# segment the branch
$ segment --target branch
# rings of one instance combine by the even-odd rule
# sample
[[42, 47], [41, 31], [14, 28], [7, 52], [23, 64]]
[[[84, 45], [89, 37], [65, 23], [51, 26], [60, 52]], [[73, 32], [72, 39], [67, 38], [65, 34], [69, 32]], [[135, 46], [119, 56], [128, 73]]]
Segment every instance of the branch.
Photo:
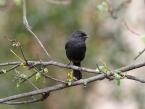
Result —
[[[83, 67], [79, 67], [72, 65], [64, 64], [59, 62], [53, 61], [40, 61], [42, 62], [38, 61], [27, 61], [27, 65], [25, 66], [33, 66], [31, 67], [39, 65], [48, 66], [50, 65], [62, 68], [72, 69], [79, 70], [90, 73], [99, 74], [101, 74], [94, 69], [91, 69]], [[0, 63], [0, 66], [17, 65], [18, 63], [19, 65], [23, 62], [17, 61], [14, 62], [12, 62]], [[23, 63], [24, 65], [26, 64], [24, 63]]]
[[145, 83], [145, 80], [143, 79], [141, 79], [131, 75], [126, 75], [126, 78], [129, 79], [143, 83]]
[[139, 54], [133, 59], [136, 60], [145, 52], [145, 47], [143, 50], [139, 52]]
[[[55, 66], [61, 68], [69, 69], [78, 70], [85, 72], [96, 74], [97, 75], [101, 73], [99, 72], [97, 72], [96, 69], [92, 69], [83, 67], [80, 67], [72, 65], [65, 64], [55, 61], [40, 61], [42, 62], [38, 61], [27, 61], [27, 64], [29, 64], [25, 66], [35, 66], [39, 65], [48, 66]], [[145, 60], [144, 62], [135, 64], [127, 65], [129, 66], [122, 67], [116, 70], [110, 72], [119, 72], [119, 71], [121, 72], [125, 72], [135, 69], [145, 66]], [[0, 66], [16, 65], [19, 65], [23, 62], [18, 61], [14, 61], [16, 62], [12, 62], [0, 63]]]
[[[107, 78], [109, 76], [113, 76], [113, 73], [120, 71], [120, 73], [126, 72], [132, 70], [145, 66], [145, 62], [141, 62], [143, 63], [129, 65], [129, 66], [124, 67], [108, 72], [106, 76], [106, 74], [101, 74], [91, 77], [90, 77], [86, 79], [82, 79], [78, 81], [73, 82], [71, 85], [64, 84], [60, 84], [45, 88], [36, 90], [34, 91], [24, 93], [8, 97], [0, 99], [0, 103], [4, 103], [9, 101], [18, 99], [22, 98], [27, 97], [38, 95], [45, 93], [48, 93], [53, 92], [58, 90], [62, 90], [62, 89], [75, 86], [80, 85], [85, 85], [85, 86], [89, 83], [100, 80]], [[32, 61], [28, 61], [28, 64], [32, 64], [37, 65], [41, 64], [46, 65], [52, 65], [63, 68], [68, 68], [73, 69], [80, 70], [91, 73], [96, 73], [94, 74], [99, 73], [95, 71], [97, 70], [85, 68], [84, 67], [82, 68], [71, 65], [64, 64], [53, 61], [46, 62]], [[144, 83], [144, 80], [138, 79], [136, 77], [130, 76], [129, 75], [125, 77], [127, 77], [127, 79], [130, 79], [138, 81]], [[0, 65], [10, 65], [8, 64], [12, 65], [12, 63], [13, 63], [14, 66], [14, 63], [17, 64], [19, 63], [20, 65], [20, 62], [11, 62], [7, 63], [1, 63]]]
[[97, 80], [101, 80], [105, 78], [105, 75], [103, 74], [96, 76], [88, 78], [89, 79], [84, 79], [77, 81], [74, 82], [69, 86], [65, 84], [60, 84], [53, 86], [37, 90], [30, 92], [20, 94], [8, 97], [1, 99], [0, 98], [0, 103], [3, 103], [9, 101], [18, 99], [22, 98], [27, 97], [38, 95], [45, 93], [48, 93], [53, 92], [58, 90], [62, 90], [62, 89], [75, 86], [79, 85], [83, 84], [81, 85], [86, 85], [86, 84]]
[[[21, 65], [17, 64], [15, 65], [9, 69], [5, 71], [8, 72], [9, 72], [15, 69]], [[0, 74], [4, 74], [4, 72], [2, 71], [0, 71]]]
[[42, 98], [38, 98], [40, 99], [36, 99], [24, 101], [12, 102], [4, 102], [4, 104], [13, 105], [28, 104], [37, 102], [42, 101]]
[[[36, 98], [31, 99], [33, 100], [21, 101], [16, 101], [12, 102], [10, 101], [4, 102], [4, 104], [13, 105], [27, 104], [33, 103], [45, 100], [49, 95], [49, 93], [43, 93], [41, 97], [36, 99]], [[32, 97], [33, 97], [33, 96], [32, 95]]]
[[[96, 74], [100, 74], [100, 72], [97, 72], [96, 69], [92, 69], [83, 67], [80, 67], [72, 65], [65, 64], [55, 61], [40, 61], [42, 62], [38, 61], [27, 61], [27, 64], [31, 66], [43, 65], [44, 66], [51, 66], [49, 65], [58, 67], [63, 68], [70, 69], [79, 70], [90, 73]], [[140, 62], [142, 63], [133, 64], [123, 67], [120, 68], [116, 70], [112, 71], [113, 72], [118, 72], [116, 71], [125, 72], [135, 69], [145, 66], [145, 62]], [[0, 66], [16, 65], [19, 65], [23, 62], [17, 61], [13, 62], [0, 63]]]
[[26, 6], [26, 0], [23, 0], [23, 23], [28, 31], [34, 36], [40, 46], [44, 51], [48, 57], [49, 59], [50, 57], [50, 55], [49, 54], [41, 42], [37, 36], [31, 29], [31, 27], [28, 22], [26, 15], [27, 15]]

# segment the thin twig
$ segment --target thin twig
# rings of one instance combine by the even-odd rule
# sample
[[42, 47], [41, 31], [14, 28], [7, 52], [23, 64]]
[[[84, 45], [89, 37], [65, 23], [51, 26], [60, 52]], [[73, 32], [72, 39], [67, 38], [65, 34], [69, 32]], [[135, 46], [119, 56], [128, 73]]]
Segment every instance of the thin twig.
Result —
[[11, 102], [4, 102], [4, 104], [13, 105], [15, 105], [28, 104], [37, 102], [42, 101], [42, 98], [37, 98], [39, 99], [36, 99], [24, 101]]
[[16, 65], [20, 65], [22, 63], [20, 61], [16, 61], [14, 62], [8, 62], [0, 63], [0, 66], [5, 66]]
[[36, 34], [32, 31], [27, 19], [27, 15], [26, 6], [26, 0], [23, 0], [23, 23], [28, 31], [34, 36], [38, 43], [44, 51], [48, 57], [49, 59], [50, 57], [50, 55], [49, 54], [39, 39]]
[[57, 82], [67, 84], [67, 82], [60, 80], [50, 76], [45, 74], [46, 73], [41, 73], [42, 76], [49, 79], [53, 80]]
[[[27, 61], [28, 67], [29, 65], [34, 66], [41, 65], [45, 66], [49, 66], [50, 65], [62, 68], [72, 69], [84, 71], [90, 73], [99, 74], [101, 74], [94, 69], [91, 69], [83, 67], [80, 67], [72, 65], [64, 64], [59, 62], [53, 61], [41, 61], [43, 62], [37, 61]], [[6, 66], [20, 64], [22, 63], [19, 61], [14, 61], [16, 62], [12, 62], [0, 63], [0, 66]]]
[[[123, 20], [123, 24], [124, 24], [128, 31], [135, 35], [139, 37], [142, 35], [138, 33], [137, 32], [130, 28], [125, 20]], [[136, 60], [145, 52], [145, 47], [143, 50], [139, 52], [139, 54], [133, 59]]]
[[[101, 73], [95, 70], [97, 69], [92, 69], [84, 67], [79, 67], [77, 66], [64, 64], [56, 61], [40, 61], [42, 62], [38, 61], [28, 61], [28, 63], [27, 61], [28, 65], [32, 65], [33, 67], [33, 65], [38, 66], [36, 65], [51, 66], [56, 66], [56, 67], [68, 69], [79, 70], [84, 71], [81, 73], [85, 72], [90, 73], [97, 75], [95, 74], [99, 74]], [[123, 67], [120, 68], [116, 70], [115, 70], [111, 72], [116, 72], [120, 71], [121, 72], [125, 72], [135, 69], [145, 66], [145, 60], [144, 62], [133, 64]], [[4, 66], [13, 65], [21, 64], [21, 62], [19, 61], [14, 61], [16, 62], [12, 62], [0, 63], [0, 66]]]
[[111, 3], [111, 0], [105, 0], [108, 6], [108, 11], [110, 15], [113, 19], [117, 19], [118, 17], [118, 15], [117, 15], [119, 12], [120, 11], [126, 7], [129, 3], [131, 3], [132, 0], [125, 0], [118, 6], [116, 8], [114, 7], [113, 6], [114, 3]]
[[128, 31], [132, 33], [132, 34], [136, 36], [140, 36], [142, 35], [138, 33], [129, 27], [129, 26], [125, 20], [123, 20], [123, 23], [125, 27], [126, 27]]
[[143, 83], [145, 83], [145, 79], [141, 79], [131, 75], [125, 75], [126, 78], [129, 79]]
[[22, 46], [20, 44], [19, 48], [20, 46], [20, 50], [23, 57], [26, 63], [27, 63], [27, 60], [22, 49]]
[[143, 50], [139, 52], [139, 54], [133, 59], [136, 60], [145, 52], [145, 47]]
[[[28, 79], [20, 76], [16, 75], [18, 78], [16, 80], [20, 78], [20, 79], [24, 80], [22, 82], [25, 80], [26, 81], [31, 85], [33, 85], [31, 86], [37, 90], [40, 89], [32, 82], [30, 82], [32, 81]], [[21, 82], [18, 84], [23, 84]]]
[[[21, 65], [18, 64], [16, 65], [15, 65], [9, 69], [5, 71], [7, 72], [6, 73], [11, 71], [15, 69]], [[0, 71], [0, 74], [4, 74], [4, 72], [2, 71]]]
[[72, 84], [68, 86], [69, 85], [64, 84], [60, 84], [45, 88], [37, 90], [30, 92], [20, 94], [12, 96], [11, 96], [4, 98], [0, 99], [0, 103], [3, 103], [9, 101], [18, 99], [31, 96], [39, 95], [45, 93], [49, 93], [54, 91], [61, 90], [65, 88], [71, 87], [79, 85], [82, 85], [80, 84], [84, 85], [84, 81], [88, 83], [98, 80], [101, 80], [105, 78], [105, 75], [103, 74], [96, 76], [88, 78], [89, 79], [82, 79], [78, 81], [73, 82]]
[[38, 90], [39, 89], [32, 81], [28, 79], [27, 82], [31, 84], [33, 87], [34, 88], [36, 89], [34, 90]]
[[22, 79], [24, 80], [20, 82], [20, 84], [24, 83], [26, 81], [31, 78], [37, 74], [37, 72], [35, 72], [27, 78], [26, 79]]

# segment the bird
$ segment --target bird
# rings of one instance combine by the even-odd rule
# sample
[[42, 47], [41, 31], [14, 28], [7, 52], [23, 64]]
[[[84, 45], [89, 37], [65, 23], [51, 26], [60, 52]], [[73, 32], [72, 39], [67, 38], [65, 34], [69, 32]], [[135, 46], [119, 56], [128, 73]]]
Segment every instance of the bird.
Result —
[[[73, 65], [80, 67], [81, 67], [81, 61], [85, 58], [86, 48], [86, 44], [85, 42], [87, 38], [88, 38], [86, 33], [82, 31], [78, 30], [74, 31], [70, 36], [71, 36], [66, 43], [65, 46], [66, 55], [70, 62], [71, 63], [72, 61]], [[82, 79], [82, 75], [80, 70], [73, 70], [73, 76], [78, 80]]]

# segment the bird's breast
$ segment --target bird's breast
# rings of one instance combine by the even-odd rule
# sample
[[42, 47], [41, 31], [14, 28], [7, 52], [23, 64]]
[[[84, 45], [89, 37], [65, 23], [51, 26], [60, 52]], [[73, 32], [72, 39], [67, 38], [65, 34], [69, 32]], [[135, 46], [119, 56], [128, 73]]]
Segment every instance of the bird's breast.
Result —
[[76, 61], [82, 61], [84, 59], [86, 50], [86, 46], [84, 41], [80, 41], [76, 40], [78, 41], [72, 41], [68, 42], [66, 49], [66, 54], [69, 59], [69, 60]]

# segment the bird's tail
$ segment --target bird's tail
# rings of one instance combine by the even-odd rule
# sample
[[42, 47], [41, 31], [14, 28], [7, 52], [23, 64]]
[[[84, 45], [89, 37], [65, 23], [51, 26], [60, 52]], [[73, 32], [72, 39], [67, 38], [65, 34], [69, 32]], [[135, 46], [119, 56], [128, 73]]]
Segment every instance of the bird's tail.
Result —
[[[82, 72], [81, 74], [80, 70], [73, 70], [73, 76], [78, 80], [80, 80], [82, 77]], [[81, 63], [79, 62], [74, 62], [73, 65], [80, 67], [81, 65]]]

